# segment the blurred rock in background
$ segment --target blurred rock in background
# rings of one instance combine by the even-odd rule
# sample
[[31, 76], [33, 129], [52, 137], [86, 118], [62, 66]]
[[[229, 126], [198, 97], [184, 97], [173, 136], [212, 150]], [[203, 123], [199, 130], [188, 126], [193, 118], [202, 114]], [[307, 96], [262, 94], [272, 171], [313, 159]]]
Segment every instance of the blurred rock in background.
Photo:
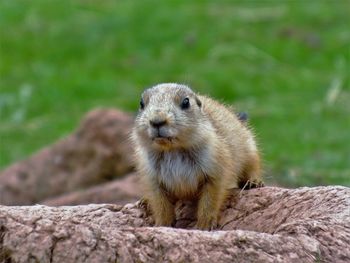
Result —
[[[120, 178], [133, 171], [132, 158], [132, 151], [129, 138], [129, 134], [134, 120], [129, 114], [110, 109], [97, 109], [88, 113], [77, 130], [70, 135], [54, 144], [45, 148], [27, 159], [14, 164], [0, 173], [0, 204], [7, 205], [28, 205], [38, 203], [50, 198], [50, 204], [74, 204], [90, 202], [101, 202], [134, 201], [140, 194], [134, 179], [123, 178], [121, 182], [113, 181], [110, 186], [107, 182]], [[114, 199], [111, 195], [116, 191]], [[64, 198], [66, 193], [72, 194]], [[56, 196], [61, 196], [54, 202]]]

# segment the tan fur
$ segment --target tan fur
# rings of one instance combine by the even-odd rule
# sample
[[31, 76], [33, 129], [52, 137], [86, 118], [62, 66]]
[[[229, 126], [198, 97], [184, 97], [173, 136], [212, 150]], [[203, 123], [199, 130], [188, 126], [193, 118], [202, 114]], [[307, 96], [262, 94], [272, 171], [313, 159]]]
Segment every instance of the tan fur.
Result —
[[[140, 110], [135, 122], [132, 136], [135, 152], [136, 166], [145, 186], [145, 199], [148, 201], [157, 226], [170, 226], [175, 219], [174, 205], [176, 201], [185, 199], [198, 200], [197, 223], [197, 229], [211, 229], [215, 227], [220, 209], [229, 188], [235, 188], [248, 183], [248, 186], [261, 186], [260, 157], [252, 133], [245, 124], [239, 120], [233, 110], [207, 97], [198, 95], [185, 85], [169, 83], [158, 85], [145, 91], [142, 95], [144, 108]], [[190, 105], [188, 109], [182, 109], [181, 104], [185, 98], [189, 99]], [[164, 122], [160, 127], [153, 127], [151, 123]]]

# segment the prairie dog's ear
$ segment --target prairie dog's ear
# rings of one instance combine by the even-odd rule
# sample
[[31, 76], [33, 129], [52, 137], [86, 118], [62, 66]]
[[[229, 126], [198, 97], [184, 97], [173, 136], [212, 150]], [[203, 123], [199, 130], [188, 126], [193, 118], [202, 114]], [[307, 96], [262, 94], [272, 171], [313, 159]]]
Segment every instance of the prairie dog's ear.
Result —
[[248, 113], [244, 112], [240, 112], [236, 113], [236, 114], [238, 118], [242, 123], [246, 123], [248, 120]]
[[196, 95], [195, 100], [197, 104], [199, 108], [200, 107], [202, 106], [202, 103]]

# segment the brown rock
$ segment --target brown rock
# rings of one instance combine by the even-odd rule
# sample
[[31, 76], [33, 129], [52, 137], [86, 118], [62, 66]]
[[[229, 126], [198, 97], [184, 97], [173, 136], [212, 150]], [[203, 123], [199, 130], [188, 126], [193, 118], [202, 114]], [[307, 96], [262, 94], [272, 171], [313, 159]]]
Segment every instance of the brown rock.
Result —
[[35, 154], [26, 160], [19, 162], [11, 166], [0, 174], [0, 204], [12, 205], [27, 204], [32, 204], [44, 199], [64, 193], [88, 187], [114, 178], [120, 175], [124, 175], [132, 169], [130, 153], [130, 144], [128, 141], [129, 132], [132, 126], [133, 120], [130, 115], [115, 110], [101, 109], [97, 109], [87, 114], [79, 128], [73, 134], [53, 145], [46, 148]]
[[141, 188], [137, 178], [136, 174], [130, 174], [120, 179], [116, 179], [112, 181], [89, 188], [85, 190], [81, 190], [66, 194], [61, 195], [63, 196], [56, 197], [40, 202], [42, 204], [51, 206], [74, 205], [98, 203], [116, 203], [120, 205], [124, 205], [128, 203], [136, 202], [137, 200], [141, 198]]
[[[222, 214], [218, 230], [212, 232], [159, 227], [152, 227], [152, 219], [136, 204], [129, 204], [123, 207], [116, 205], [94, 205], [66, 207], [31, 206], [27, 207], [0, 207], [0, 262], [7, 262], [350, 262], [350, 189], [343, 187], [328, 187], [302, 188], [293, 190], [268, 187], [241, 192], [235, 189]], [[193, 224], [191, 206], [179, 204], [177, 225], [189, 226]]]

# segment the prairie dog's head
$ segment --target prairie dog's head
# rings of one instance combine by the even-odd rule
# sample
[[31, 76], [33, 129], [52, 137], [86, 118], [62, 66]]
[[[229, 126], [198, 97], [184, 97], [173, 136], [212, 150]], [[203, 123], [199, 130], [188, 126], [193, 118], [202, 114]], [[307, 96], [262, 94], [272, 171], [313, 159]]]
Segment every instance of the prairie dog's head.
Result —
[[141, 96], [139, 113], [136, 118], [133, 134], [134, 140], [138, 140], [142, 145], [158, 150], [166, 150], [186, 148], [193, 146], [200, 140], [200, 130], [204, 128], [206, 122], [202, 110], [202, 103], [193, 91], [188, 87], [184, 85], [171, 83], [157, 85], [144, 91]]

